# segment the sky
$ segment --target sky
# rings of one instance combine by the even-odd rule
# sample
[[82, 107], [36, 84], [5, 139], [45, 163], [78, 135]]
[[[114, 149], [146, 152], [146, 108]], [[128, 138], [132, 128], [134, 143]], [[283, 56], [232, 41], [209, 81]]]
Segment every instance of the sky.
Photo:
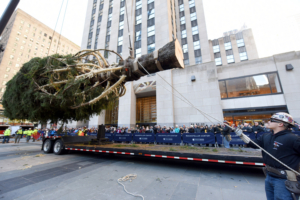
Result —
[[[208, 35], [208, 39], [214, 39], [222, 37], [223, 33], [235, 29], [239, 29], [244, 23], [248, 28], [252, 28], [259, 55], [259, 57], [264, 57], [289, 51], [300, 50], [300, 40], [298, 38], [300, 34], [300, 0], [212, 0], [203, 0], [204, 10]], [[68, 1], [65, 20], [61, 34], [81, 47], [82, 36], [88, 0], [20, 0], [18, 7], [51, 28], [54, 29], [62, 2], [64, 2], [61, 14], [56, 28], [56, 32], [60, 32], [63, 19], [63, 15]], [[0, 14], [2, 14], [9, 1], [10, 0], [0, 0]]]

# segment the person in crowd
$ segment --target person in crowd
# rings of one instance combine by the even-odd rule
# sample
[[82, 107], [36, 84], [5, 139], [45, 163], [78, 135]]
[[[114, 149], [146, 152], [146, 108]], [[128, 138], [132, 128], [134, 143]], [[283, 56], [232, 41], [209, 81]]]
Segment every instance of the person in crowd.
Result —
[[194, 130], [193, 125], [190, 125], [190, 127], [188, 131], [190, 133], [194, 133]]
[[214, 129], [213, 125], [210, 125], [209, 129], [208, 130], [209, 133], [214, 133]]
[[179, 129], [178, 125], [176, 125], [175, 128], [174, 132], [176, 133], [180, 133], [180, 127]]
[[208, 133], [209, 131], [208, 125], [205, 125], [204, 130], [205, 133]]
[[244, 127], [242, 129], [243, 132], [246, 133], [252, 133], [252, 129], [250, 128], [248, 123], [244, 123]]
[[[223, 137], [223, 144], [225, 148], [230, 148], [231, 135], [230, 134], [231, 128], [227, 127], [229, 126], [223, 125], [222, 129], [221, 129]], [[225, 119], [224, 124], [230, 125], [228, 121], [227, 122]]]
[[147, 126], [144, 133], [150, 133], [149, 127]]
[[153, 133], [156, 134], [157, 134], [158, 130], [157, 126], [158, 127], [156, 124], [153, 129]]
[[200, 133], [200, 129], [198, 125], [195, 125], [194, 128], [194, 132], [196, 133]]
[[216, 125], [214, 125], [214, 128], [215, 134], [221, 133], [221, 129], [222, 129], [220, 124]]
[[299, 125], [295, 120], [295, 124], [294, 127], [291, 128], [291, 131], [294, 132], [298, 132], [299, 130]]
[[233, 131], [237, 128], [235, 124], [233, 123], [232, 122], [231, 127], [232, 127], [231, 132], [235, 132]]
[[28, 131], [27, 129], [27, 142], [26, 140], [27, 144], [31, 138], [32, 132], [31, 128], [30, 127]]
[[135, 131], [133, 127], [131, 127], [131, 132], [132, 134], [136, 132]]
[[258, 122], [254, 122], [254, 127], [253, 125], [252, 130], [255, 134], [255, 137], [258, 133], [263, 132], [264, 132], [263, 128], [260, 126]]
[[175, 131], [174, 127], [171, 127], [170, 132], [171, 133], [175, 133]]
[[150, 126], [149, 131], [150, 133], [154, 133], [153, 126]]

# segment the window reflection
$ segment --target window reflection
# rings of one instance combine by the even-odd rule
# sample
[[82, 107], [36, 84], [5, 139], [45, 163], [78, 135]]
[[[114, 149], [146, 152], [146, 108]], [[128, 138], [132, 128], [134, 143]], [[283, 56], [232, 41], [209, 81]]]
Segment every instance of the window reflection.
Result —
[[219, 83], [221, 98], [225, 98], [242, 97], [247, 96], [262, 95], [276, 93], [280, 93], [282, 92], [277, 73], [273, 73], [269, 74], [265, 74], [253, 76], [238, 78], [223, 81], [219, 81]]

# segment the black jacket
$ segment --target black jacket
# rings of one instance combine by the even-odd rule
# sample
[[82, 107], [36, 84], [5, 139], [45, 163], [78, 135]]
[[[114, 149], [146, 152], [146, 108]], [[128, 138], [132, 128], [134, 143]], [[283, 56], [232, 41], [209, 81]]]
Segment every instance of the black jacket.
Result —
[[194, 128], [189, 128], [188, 132], [190, 133], [194, 133]]
[[251, 133], [252, 132], [252, 128], [248, 127], [243, 127], [242, 130], [244, 133]]
[[263, 128], [262, 127], [258, 125], [259, 126], [253, 126], [252, 129], [253, 132], [258, 132], [256, 133], [264, 132]]
[[229, 127], [225, 126], [222, 130], [222, 135], [226, 136], [224, 135], [230, 135], [231, 129]]
[[[297, 171], [298, 171], [299, 167], [300, 157], [300, 137], [294, 134], [287, 130], [279, 132], [276, 134], [270, 133], [266, 133], [262, 135], [257, 139], [254, 140], [255, 144], [256, 143], [263, 148], [272, 155], [290, 167]], [[266, 154], [266, 153], [262, 152], [263, 159], [264, 163], [272, 167], [284, 170], [288, 169], [282, 165]], [[253, 148], [257, 148], [251, 141], [248, 145]]]
[[215, 128], [214, 126], [214, 131], [217, 133], [221, 133], [221, 129], [220, 131], [221, 127], [222, 126], [216, 126]]

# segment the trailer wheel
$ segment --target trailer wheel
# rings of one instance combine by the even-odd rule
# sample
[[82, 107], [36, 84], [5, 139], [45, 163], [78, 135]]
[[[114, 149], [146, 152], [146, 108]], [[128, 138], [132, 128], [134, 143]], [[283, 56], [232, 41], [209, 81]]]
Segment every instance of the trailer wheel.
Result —
[[49, 139], [48, 139], [44, 142], [43, 147], [44, 154], [45, 153], [52, 153], [53, 151], [53, 142]]
[[63, 143], [61, 139], [59, 139], [55, 141], [53, 150], [56, 155], [60, 155], [64, 153], [64, 147]]

